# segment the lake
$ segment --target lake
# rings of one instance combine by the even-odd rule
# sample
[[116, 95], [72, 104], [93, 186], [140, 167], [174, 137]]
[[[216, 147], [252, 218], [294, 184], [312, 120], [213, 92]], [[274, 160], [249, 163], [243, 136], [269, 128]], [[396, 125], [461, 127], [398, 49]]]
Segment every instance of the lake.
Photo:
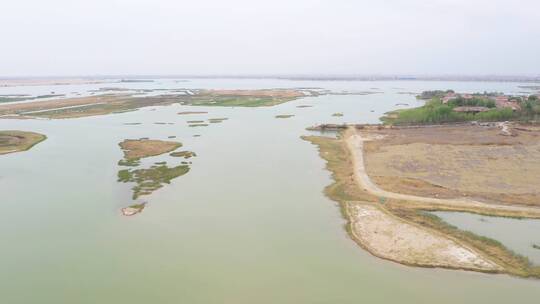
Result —
[[[492, 303], [527, 302], [540, 297], [539, 281], [469, 272], [407, 267], [373, 257], [348, 238], [338, 206], [323, 195], [323, 188], [332, 181], [315, 147], [299, 137], [310, 133], [304, 128], [319, 123], [376, 123], [383, 113], [401, 107], [395, 104], [421, 105], [413, 95], [399, 93], [438, 89], [453, 89], [460, 92], [495, 91], [514, 93], [522, 91], [518, 83], [389, 81], [298, 81], [263, 79], [192, 79], [186, 82], [158, 79], [150, 83], [133, 83], [0, 88], [0, 94], [30, 94], [79, 92], [82, 96], [98, 88], [124, 86], [132, 89], [217, 88], [239, 89], [317, 87], [333, 90], [382, 92], [368, 95], [330, 95], [305, 98], [268, 108], [232, 108], [179, 106], [150, 107], [126, 113], [66, 120], [0, 120], [0, 128], [33, 131], [47, 135], [48, 139], [26, 152], [0, 156], [0, 204], [0, 299], [2, 303], [256, 303]], [[124, 155], [117, 144], [126, 139], [148, 138], [167, 140], [170, 135], [184, 144], [183, 149], [196, 152], [190, 171], [146, 198], [148, 205], [142, 213], [132, 217], [122, 217], [119, 209], [132, 203], [130, 185], [117, 182], [118, 162]], [[188, 127], [187, 120], [227, 117], [226, 121], [204, 127]], [[202, 115], [176, 115], [182, 111], [209, 111]], [[295, 114], [289, 119], [275, 119], [276, 115]], [[309, 108], [297, 108], [298, 105], [314, 105]], [[175, 123], [158, 126], [155, 122]], [[340, 111], [344, 117], [332, 117]]]

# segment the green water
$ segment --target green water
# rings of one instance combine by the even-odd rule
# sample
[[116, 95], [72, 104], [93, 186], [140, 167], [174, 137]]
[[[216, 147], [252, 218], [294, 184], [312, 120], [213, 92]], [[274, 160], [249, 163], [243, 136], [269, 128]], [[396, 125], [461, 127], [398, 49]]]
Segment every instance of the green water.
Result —
[[[331, 89], [365, 90], [375, 86], [385, 94], [358, 96], [327, 96], [308, 98], [269, 108], [225, 108], [172, 106], [142, 109], [134, 112], [97, 117], [63, 120], [0, 120], [0, 129], [29, 130], [46, 134], [48, 139], [27, 152], [0, 156], [0, 303], [387, 303], [531, 303], [540, 297], [539, 281], [461, 271], [411, 268], [374, 258], [348, 239], [338, 207], [321, 193], [332, 180], [314, 146], [300, 139], [308, 125], [324, 122], [376, 122], [379, 116], [401, 102], [418, 105], [413, 96], [397, 94], [398, 91], [431, 89], [492, 90], [511, 92], [519, 84], [415, 82], [303, 82], [263, 80], [194, 80], [176, 85], [184, 87], [249, 88], [319, 86]], [[144, 212], [134, 217], [121, 217], [119, 209], [132, 203], [130, 185], [117, 182], [118, 162], [123, 156], [117, 144], [125, 139], [145, 137], [167, 140], [169, 135], [184, 144], [182, 149], [196, 152], [190, 172], [147, 197], [148, 204]], [[228, 116], [227, 122], [191, 129], [185, 121]], [[176, 115], [177, 111], [209, 111], [204, 115]], [[173, 158], [162, 156], [143, 160], [146, 165]], [[26, 88], [1, 88], [0, 92], [23, 93]], [[296, 115], [288, 119], [273, 118], [284, 113]], [[171, 125], [155, 125], [154, 122], [175, 122]], [[344, 117], [331, 117], [336, 112], [344, 112]], [[311, 108], [296, 108], [304, 104], [315, 105]], [[171, 85], [165, 81], [152, 85]], [[53, 90], [61, 94], [63, 86]], [[139, 121], [142, 125], [124, 125]]]

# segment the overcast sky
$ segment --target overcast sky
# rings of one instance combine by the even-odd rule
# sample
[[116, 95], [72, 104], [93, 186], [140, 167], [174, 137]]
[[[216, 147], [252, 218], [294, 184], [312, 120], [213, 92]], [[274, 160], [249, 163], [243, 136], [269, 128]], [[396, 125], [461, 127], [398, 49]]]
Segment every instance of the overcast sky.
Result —
[[267, 0], [46, 0], [2, 0], [0, 8], [0, 75], [7, 76], [146, 74], [461, 74], [540, 75], [540, 0]]

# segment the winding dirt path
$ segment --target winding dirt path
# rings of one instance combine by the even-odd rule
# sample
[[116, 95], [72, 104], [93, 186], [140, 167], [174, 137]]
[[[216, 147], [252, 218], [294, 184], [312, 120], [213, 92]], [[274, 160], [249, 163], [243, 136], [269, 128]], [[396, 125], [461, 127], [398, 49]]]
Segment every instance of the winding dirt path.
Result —
[[452, 199], [443, 199], [427, 197], [423, 197], [412, 195], [390, 192], [382, 189], [371, 181], [366, 171], [363, 149], [364, 141], [373, 140], [373, 139], [363, 136], [354, 128], [349, 128], [345, 137], [346, 142], [352, 156], [352, 161], [354, 169], [355, 180], [359, 186], [374, 195], [387, 198], [419, 202], [445, 206], [471, 208], [480, 208], [485, 210], [519, 212], [525, 212], [533, 215], [540, 216], [540, 208], [489, 204], [469, 199], [462, 198]]

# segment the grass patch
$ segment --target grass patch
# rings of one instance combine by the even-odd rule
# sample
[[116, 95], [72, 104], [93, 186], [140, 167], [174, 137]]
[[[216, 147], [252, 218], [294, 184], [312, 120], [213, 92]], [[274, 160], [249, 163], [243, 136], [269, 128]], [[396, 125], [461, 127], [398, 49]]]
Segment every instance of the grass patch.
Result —
[[146, 203], [141, 203], [137, 204], [133, 204], [127, 207], [132, 208], [138, 210], [139, 212], [143, 210], [145, 207]]
[[118, 182], [128, 183], [129, 182], [133, 182], [137, 184], [132, 188], [133, 192], [132, 198], [136, 199], [141, 196], [150, 194], [154, 191], [161, 188], [165, 184], [170, 184], [171, 180], [188, 173], [190, 169], [188, 165], [182, 165], [170, 168], [164, 164], [162, 165], [156, 165], [146, 169], [123, 169], [118, 172]]
[[226, 120], [228, 120], [228, 118], [212, 118], [208, 120], [211, 123], [220, 123]]
[[296, 116], [292, 114], [283, 114], [281, 115], [276, 115], [275, 118], [282, 119], [290, 118]]
[[350, 159], [350, 154], [343, 140], [339, 139], [319, 136], [303, 136], [301, 138], [317, 146], [320, 155], [326, 162], [326, 167], [332, 174], [333, 183], [324, 189], [325, 195], [336, 202], [343, 203], [347, 201], [357, 201], [378, 202], [379, 198], [365, 191], [356, 185], [356, 183], [352, 177], [354, 173]]
[[174, 152], [169, 154], [170, 156], [175, 157], [181, 157], [185, 159], [188, 159], [192, 157], [196, 157], [196, 153], [191, 151], [177, 151], [179, 152]]
[[156, 140], [144, 139], [139, 139], [137, 140], [125, 140], [119, 144], [124, 152], [124, 156], [126, 160], [136, 160], [147, 157], [154, 156], [173, 151], [182, 146], [182, 144], [178, 142]]
[[48, 138], [45, 135], [33, 132], [20, 131], [12, 130], [7, 130], [5, 131], [0, 131], [0, 155], [5, 154], [17, 152], [26, 151], [30, 149], [34, 146]]
[[135, 167], [140, 165], [140, 163], [139, 159], [133, 159], [125, 160], [127, 159], [123, 159], [118, 162], [119, 167], [120, 166], [124, 166]]

